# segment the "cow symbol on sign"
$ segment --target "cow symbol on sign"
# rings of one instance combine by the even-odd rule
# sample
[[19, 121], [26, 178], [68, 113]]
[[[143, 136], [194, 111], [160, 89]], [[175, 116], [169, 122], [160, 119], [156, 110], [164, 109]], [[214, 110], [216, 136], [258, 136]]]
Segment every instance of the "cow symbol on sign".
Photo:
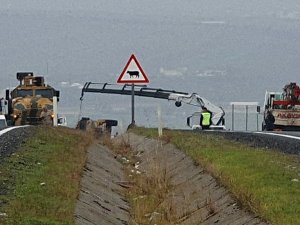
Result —
[[130, 78], [136, 77], [134, 78], [139, 78], [139, 71], [127, 71], [127, 74], [129, 74]]

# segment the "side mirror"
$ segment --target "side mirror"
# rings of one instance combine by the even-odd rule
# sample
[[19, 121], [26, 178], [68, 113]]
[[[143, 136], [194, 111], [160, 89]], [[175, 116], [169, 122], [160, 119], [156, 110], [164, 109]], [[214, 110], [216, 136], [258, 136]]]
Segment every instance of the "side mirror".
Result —
[[187, 126], [191, 127], [190, 122], [190, 120], [191, 116], [189, 117], [187, 117]]
[[59, 102], [60, 91], [55, 91], [55, 95], [57, 98], [57, 102]]
[[6, 93], [5, 91], [6, 95], [5, 99], [8, 100], [9, 100], [9, 89], [6, 89]]
[[257, 113], [260, 113], [260, 106], [257, 106]]

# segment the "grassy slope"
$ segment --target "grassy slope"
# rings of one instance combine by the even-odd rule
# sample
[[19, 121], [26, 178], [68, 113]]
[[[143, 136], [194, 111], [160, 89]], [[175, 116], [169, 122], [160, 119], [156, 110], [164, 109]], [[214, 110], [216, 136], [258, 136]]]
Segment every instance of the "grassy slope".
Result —
[[[164, 139], [173, 143], [197, 161], [215, 176], [223, 185], [227, 186], [230, 190], [240, 201], [244, 206], [276, 225], [300, 225], [300, 182], [295, 181], [300, 179], [300, 172], [299, 157], [293, 156], [288, 156], [275, 151], [267, 151], [263, 149], [254, 149], [241, 144], [231, 142], [220, 137], [210, 135], [170, 131], [164, 131]], [[134, 130], [136, 133], [152, 137], [157, 137], [157, 130], [153, 129], [145, 129], [139, 128]]]
[[1, 196], [2, 201], [9, 203], [2, 205], [1, 211], [6, 213], [7, 217], [1, 217], [0, 223], [5, 224], [13, 224], [32, 225], [36, 224], [43, 225], [52, 225], [74, 224], [74, 208], [79, 189], [80, 176], [86, 159], [86, 148], [92, 141], [81, 133], [67, 128], [58, 128], [40, 127], [35, 136], [31, 138], [21, 147], [21, 151], [14, 154], [3, 162], [0, 170], [2, 174], [0, 180], [9, 193]]

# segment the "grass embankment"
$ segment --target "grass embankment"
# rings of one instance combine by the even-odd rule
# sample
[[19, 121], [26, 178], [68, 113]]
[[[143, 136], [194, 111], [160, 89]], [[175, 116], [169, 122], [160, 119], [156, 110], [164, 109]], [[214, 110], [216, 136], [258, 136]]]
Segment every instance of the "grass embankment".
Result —
[[[300, 225], [300, 165], [299, 156], [295, 156], [285, 155], [279, 152], [256, 148], [252, 148], [245, 145], [227, 140], [221, 137], [207, 134], [192, 133], [166, 130], [165, 129], [163, 139], [169, 141], [185, 152], [212, 174], [219, 180], [221, 184], [225, 185], [241, 203], [245, 207], [275, 225]], [[153, 138], [157, 137], [157, 129], [134, 128], [133, 132]]]
[[34, 136], [24, 143], [18, 152], [1, 162], [0, 168], [1, 174], [0, 180], [2, 188], [5, 192], [1, 195], [1, 201], [6, 203], [1, 205], [0, 212], [5, 214], [0, 217], [0, 224], [19, 225], [61, 225], [74, 224], [74, 210], [77, 196], [79, 192], [79, 185], [81, 173], [86, 160], [86, 149], [92, 140], [86, 135], [72, 129], [64, 128], [38, 127]]

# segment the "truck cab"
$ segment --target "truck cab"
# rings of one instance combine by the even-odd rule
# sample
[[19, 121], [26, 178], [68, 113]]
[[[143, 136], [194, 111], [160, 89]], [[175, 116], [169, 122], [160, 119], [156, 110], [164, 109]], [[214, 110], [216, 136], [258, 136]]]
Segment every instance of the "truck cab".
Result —
[[[295, 131], [300, 131], [300, 103], [298, 99], [294, 101], [288, 96], [286, 92], [272, 92], [266, 91], [264, 105], [264, 116], [262, 124], [262, 130], [270, 131], [274, 130]], [[272, 121], [272, 127], [268, 126], [269, 122], [270, 115], [275, 118], [273, 123]]]

